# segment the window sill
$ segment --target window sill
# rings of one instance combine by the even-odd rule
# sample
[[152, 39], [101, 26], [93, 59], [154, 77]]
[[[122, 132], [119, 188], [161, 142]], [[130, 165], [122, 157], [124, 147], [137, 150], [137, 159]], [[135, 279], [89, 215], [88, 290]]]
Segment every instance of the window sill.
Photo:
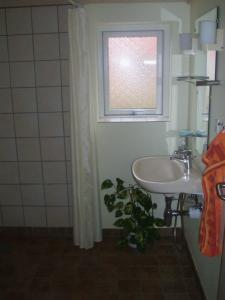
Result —
[[132, 116], [126, 116], [122, 117], [114, 116], [105, 116], [103, 117], [99, 117], [97, 121], [99, 123], [122, 123], [141, 122], [166, 122], [170, 121], [168, 116], [147, 116], [139, 117], [141, 116], [136, 117]]

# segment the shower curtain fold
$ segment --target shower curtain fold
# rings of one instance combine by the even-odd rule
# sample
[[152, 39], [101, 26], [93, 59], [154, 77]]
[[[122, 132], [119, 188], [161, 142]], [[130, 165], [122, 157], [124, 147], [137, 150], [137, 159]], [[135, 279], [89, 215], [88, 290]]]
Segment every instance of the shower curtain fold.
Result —
[[72, 160], [72, 176], [73, 198], [73, 230], [74, 244], [86, 249], [93, 247], [94, 242], [101, 241], [102, 236], [99, 197], [98, 188], [97, 161], [95, 137], [95, 124], [93, 120], [93, 105], [90, 101], [90, 62], [88, 41], [87, 18], [85, 7], [74, 7], [68, 10], [69, 39], [70, 53], [70, 87], [71, 109], [71, 138]]

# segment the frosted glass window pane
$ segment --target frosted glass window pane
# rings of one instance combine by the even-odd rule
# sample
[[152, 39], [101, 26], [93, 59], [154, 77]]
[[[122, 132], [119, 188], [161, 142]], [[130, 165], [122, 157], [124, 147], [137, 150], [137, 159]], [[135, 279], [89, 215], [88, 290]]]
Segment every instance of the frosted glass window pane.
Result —
[[157, 88], [157, 37], [153, 36], [154, 37], [112, 37], [108, 38], [108, 57], [109, 103], [109, 109], [152, 109], [156, 108], [157, 102], [156, 96]]

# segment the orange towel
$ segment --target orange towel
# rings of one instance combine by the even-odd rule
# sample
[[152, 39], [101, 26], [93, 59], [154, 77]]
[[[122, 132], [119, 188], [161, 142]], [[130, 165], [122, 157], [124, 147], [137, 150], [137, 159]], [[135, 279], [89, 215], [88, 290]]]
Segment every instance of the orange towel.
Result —
[[206, 153], [203, 155], [202, 160], [207, 167], [208, 167], [214, 164], [223, 160], [225, 160], [225, 131], [223, 130], [221, 130], [213, 140], [210, 144]]
[[211, 143], [209, 146], [208, 150], [203, 157], [203, 161], [207, 167], [203, 174], [202, 183], [203, 190], [204, 196], [204, 205], [201, 219], [200, 228], [199, 243], [202, 254], [209, 256], [213, 256], [220, 255], [222, 251], [223, 235], [223, 230], [221, 221], [222, 215], [222, 209], [223, 203], [221, 199], [217, 196], [216, 187], [217, 183], [224, 182], [225, 180], [225, 134], [222, 130]]

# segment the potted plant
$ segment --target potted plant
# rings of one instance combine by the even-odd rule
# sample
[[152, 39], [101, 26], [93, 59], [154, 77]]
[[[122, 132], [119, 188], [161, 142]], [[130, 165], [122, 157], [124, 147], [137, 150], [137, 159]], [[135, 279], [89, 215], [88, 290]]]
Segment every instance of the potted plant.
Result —
[[101, 190], [111, 189], [111, 193], [104, 194], [104, 201], [108, 211], [111, 212], [115, 212], [115, 216], [117, 219], [114, 223], [115, 226], [122, 229], [122, 235], [118, 245], [125, 245], [129, 244], [134, 247], [143, 252], [149, 242], [152, 242], [160, 237], [157, 226], [163, 226], [165, 222], [161, 219], [155, 218], [153, 212], [157, 207], [156, 203], [152, 202], [150, 193], [146, 191], [136, 184], [126, 186], [121, 178], [116, 178], [116, 185], [109, 179], [104, 180], [101, 185]]

